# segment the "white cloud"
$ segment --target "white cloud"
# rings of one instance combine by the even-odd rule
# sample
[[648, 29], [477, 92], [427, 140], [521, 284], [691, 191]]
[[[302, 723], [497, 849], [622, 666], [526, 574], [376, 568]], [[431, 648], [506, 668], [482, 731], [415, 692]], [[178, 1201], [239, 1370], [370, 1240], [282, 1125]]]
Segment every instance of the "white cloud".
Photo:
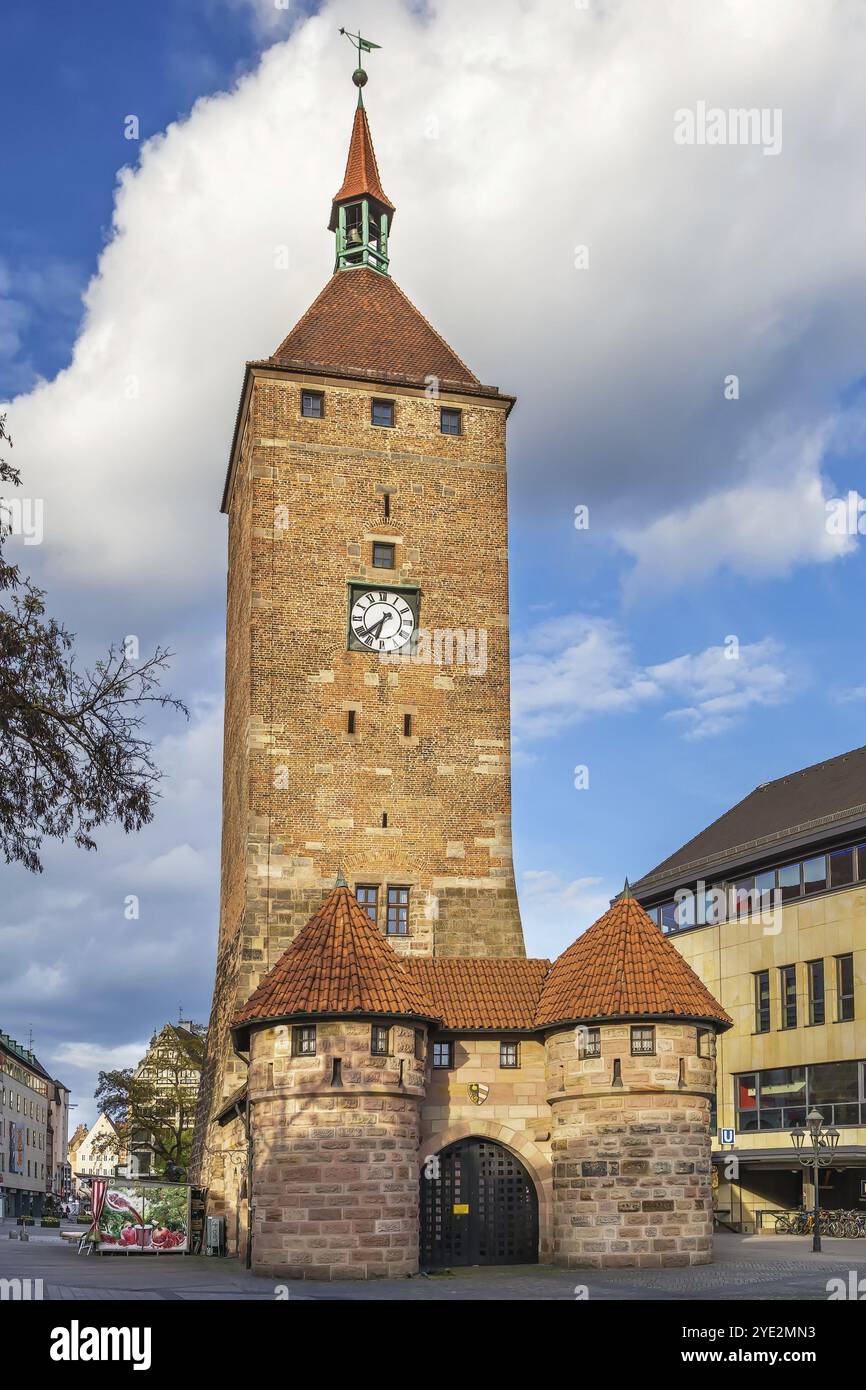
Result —
[[689, 701], [688, 705], [667, 711], [666, 718], [681, 722], [686, 728], [686, 735], [689, 739], [712, 737], [727, 731], [751, 708], [777, 706], [791, 697], [791, 675], [780, 663], [784, 655], [779, 644], [768, 638], [760, 642], [735, 648], [715, 647], [695, 655], [686, 655], [650, 668], [650, 673], [663, 689]]
[[827, 503], [838, 494], [821, 469], [833, 433], [828, 425], [804, 439], [787, 440], [783, 449], [778, 441], [752, 461], [753, 476], [735, 487], [719, 489], [701, 501], [658, 517], [643, 528], [625, 527], [616, 539], [638, 562], [628, 579], [627, 591], [636, 596], [650, 586], [656, 590], [674, 587], [723, 569], [751, 576], [784, 576], [803, 563], [831, 561], [851, 553], [857, 541], [850, 534], [834, 534], [828, 527]]
[[39, 1006], [47, 1001], [56, 1000], [62, 993], [67, 982], [67, 971], [62, 961], [37, 963], [33, 962], [26, 965], [23, 970], [17, 971], [13, 962], [7, 960], [7, 975], [0, 984], [0, 1000], [8, 1003], [26, 999], [31, 1006]]
[[[860, 374], [866, 287], [860, 274], [866, 211], [851, 182], [866, 120], [866, 35], [855, 0], [824, 7], [807, 0], [730, 0], [723, 8], [664, 0], [563, 6], [552, 23], [548, 0], [446, 0], [386, 7], [360, 0], [350, 21], [375, 33], [383, 51], [370, 56], [368, 102], [385, 187], [399, 206], [392, 245], [394, 274], [481, 375], [522, 392], [511, 430], [515, 496], [566, 514], [577, 500], [591, 501], [600, 525], [630, 545], [644, 580], [691, 577], [697, 562], [680, 559], [684, 521], [694, 537], [691, 553], [764, 574], [839, 553], [811, 524], [821, 482], [819, 459], [794, 460], [780, 479], [774, 457], [793, 434], [816, 430], [844, 386]], [[250, 12], [272, 34], [296, 26], [233, 91], [199, 101], [189, 116], [142, 145], [138, 167], [121, 172], [110, 240], [86, 296], [86, 316], [70, 367], [15, 402], [11, 420], [28, 491], [46, 499], [47, 539], [38, 560], [49, 579], [150, 590], [155, 598], [219, 583], [225, 532], [216, 513], [244, 358], [269, 354], [329, 275], [332, 248], [323, 224], [343, 167], [352, 110], [351, 51], [335, 30], [349, 19], [341, 3], [326, 4], [314, 18], [251, 0]], [[751, 105], [783, 109], [786, 140], [777, 159], [750, 147], [681, 147], [673, 142], [674, 111], [704, 99], [724, 107]], [[703, 544], [721, 510], [732, 534], [717, 552]], [[723, 378], [735, 371], [742, 382], [739, 402], [723, 401]], [[590, 269], [574, 269], [576, 244], [590, 247]], [[275, 249], [288, 246], [290, 271], [275, 270]]]
[[554, 959], [608, 909], [612, 897], [622, 886], [606, 891], [600, 878], [588, 876], [567, 880], [548, 870], [527, 870], [520, 875], [520, 905], [528, 954]]
[[769, 638], [753, 644], [734, 642], [645, 667], [635, 662], [630, 646], [611, 620], [574, 615], [550, 621], [515, 641], [516, 656], [512, 664], [512, 710], [516, 743], [550, 736], [590, 716], [631, 712], [651, 704], [666, 704], [665, 717], [682, 722], [688, 739], [708, 737], [725, 732], [752, 707], [778, 705], [790, 696], [791, 682], [782, 647]]
[[145, 1041], [135, 1042], [109, 1047], [105, 1047], [88, 1042], [68, 1041], [60, 1044], [50, 1055], [50, 1059], [56, 1068], [58, 1075], [62, 1075], [65, 1068], [81, 1069], [96, 1073], [101, 1070], [105, 1071], [136, 1066], [146, 1053], [147, 1045]]

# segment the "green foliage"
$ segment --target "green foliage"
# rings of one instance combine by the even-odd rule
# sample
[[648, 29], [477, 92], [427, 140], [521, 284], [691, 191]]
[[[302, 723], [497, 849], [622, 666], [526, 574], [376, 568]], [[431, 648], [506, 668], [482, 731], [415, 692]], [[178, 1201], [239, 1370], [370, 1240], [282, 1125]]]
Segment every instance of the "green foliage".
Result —
[[[153, 703], [188, 713], [180, 701], [158, 691], [170, 653], [158, 646], [150, 659], [136, 663], [128, 659], [124, 647], [114, 648], [89, 671], [76, 667], [73, 636], [56, 620], [46, 617], [45, 594], [4, 557], [3, 542], [11, 531], [11, 509], [0, 500], [0, 707], [0, 849], [7, 862], [19, 862], [34, 873], [42, 870], [40, 851], [44, 838], [71, 839], [81, 848], [96, 849], [92, 832], [103, 824], [118, 821], [126, 832], [136, 831], [152, 820], [161, 773], [152, 761], [152, 745], [141, 737], [142, 706]], [[20, 472], [0, 455], [0, 486], [20, 487]], [[0, 415], [0, 448], [12, 447], [4, 415]]]
[[[155, 1176], [163, 1175], [168, 1164], [184, 1170], [189, 1166], [199, 1085], [205, 1054], [205, 1029], [199, 1024], [188, 1030], [168, 1025], [152, 1039], [146, 1059], [137, 1069], [127, 1068], [100, 1073], [95, 1095], [100, 1109], [111, 1121], [123, 1149], [149, 1153], [152, 1157], [151, 1173]], [[117, 1141], [110, 1135], [94, 1146], [95, 1152], [108, 1151]]]

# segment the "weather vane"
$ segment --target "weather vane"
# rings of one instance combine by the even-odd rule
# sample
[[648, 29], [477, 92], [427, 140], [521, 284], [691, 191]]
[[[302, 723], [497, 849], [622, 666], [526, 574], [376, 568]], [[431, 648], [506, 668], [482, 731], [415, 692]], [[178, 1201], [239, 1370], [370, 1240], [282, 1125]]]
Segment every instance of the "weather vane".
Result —
[[368, 75], [361, 65], [361, 58], [362, 52], [369, 52], [382, 46], [362, 37], [360, 33], [354, 35], [341, 26], [339, 33], [349, 38], [353, 45], [357, 47], [358, 55], [358, 65], [353, 75], [353, 82], [359, 89], [359, 104], [363, 104], [361, 89], [365, 86], [368, 80]]

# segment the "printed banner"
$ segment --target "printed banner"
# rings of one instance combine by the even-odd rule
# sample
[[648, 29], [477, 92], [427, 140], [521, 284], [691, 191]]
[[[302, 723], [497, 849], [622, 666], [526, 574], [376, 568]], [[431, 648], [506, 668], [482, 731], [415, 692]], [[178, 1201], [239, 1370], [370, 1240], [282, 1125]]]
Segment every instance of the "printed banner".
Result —
[[189, 1187], [185, 1185], [150, 1183], [111, 1183], [106, 1193], [104, 1205], [99, 1220], [100, 1245], [104, 1254], [114, 1250], [130, 1253], [185, 1253], [189, 1246]]
[[24, 1127], [10, 1121], [9, 1126], [9, 1172], [16, 1174], [24, 1174]]

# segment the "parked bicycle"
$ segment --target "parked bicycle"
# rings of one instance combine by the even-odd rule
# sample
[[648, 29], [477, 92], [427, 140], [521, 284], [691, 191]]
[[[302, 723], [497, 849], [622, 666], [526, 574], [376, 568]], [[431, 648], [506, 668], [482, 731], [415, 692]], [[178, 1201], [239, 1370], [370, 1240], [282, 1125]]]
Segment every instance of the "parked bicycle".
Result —
[[[828, 1211], [821, 1209], [820, 1214], [820, 1225], [822, 1233], [830, 1237], [843, 1238], [866, 1238], [866, 1212], [841, 1210]], [[803, 1208], [777, 1214], [775, 1224], [776, 1233], [781, 1234], [806, 1235], [811, 1234], [814, 1226], [814, 1211]]]

